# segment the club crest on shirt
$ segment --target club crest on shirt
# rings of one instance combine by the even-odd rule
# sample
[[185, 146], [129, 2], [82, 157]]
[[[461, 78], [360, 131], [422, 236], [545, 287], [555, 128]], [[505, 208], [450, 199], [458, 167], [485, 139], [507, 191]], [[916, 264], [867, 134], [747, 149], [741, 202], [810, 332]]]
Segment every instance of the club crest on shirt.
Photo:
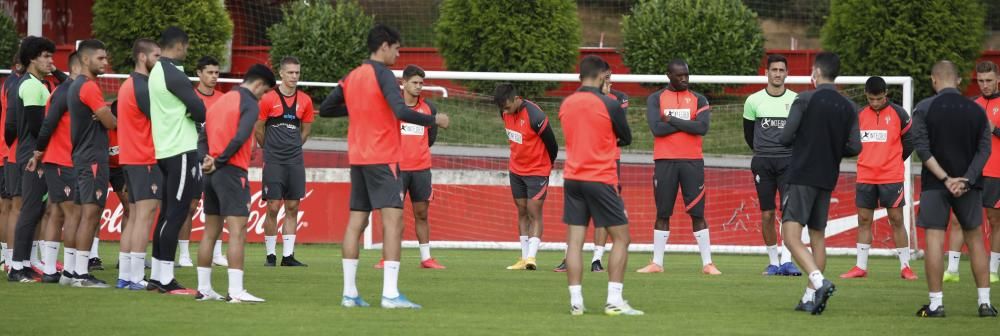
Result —
[[685, 97], [685, 102], [686, 104], [690, 104], [691, 100], [691, 98], [689, 97]]
[[891, 116], [887, 115], [885, 118], [886, 124], [890, 123], [891, 121]]
[[992, 110], [992, 112], [994, 115], [998, 113], [999, 111], [1000, 113], [1000, 107], [994, 107]]

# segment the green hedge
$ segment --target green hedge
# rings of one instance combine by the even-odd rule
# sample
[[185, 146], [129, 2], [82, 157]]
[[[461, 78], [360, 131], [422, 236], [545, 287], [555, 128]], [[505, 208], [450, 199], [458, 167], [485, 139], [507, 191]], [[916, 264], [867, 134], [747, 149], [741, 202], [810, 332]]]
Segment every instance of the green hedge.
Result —
[[213, 0], [187, 1], [135, 0], [126, 1], [115, 0], [95, 0], [93, 7], [93, 18], [92, 29], [95, 37], [107, 44], [110, 61], [115, 72], [126, 73], [132, 69], [134, 62], [131, 58], [131, 48], [135, 39], [142, 37], [158, 40], [161, 31], [170, 26], [180, 27], [189, 35], [190, 45], [187, 58], [184, 63], [185, 69], [189, 74], [193, 74], [198, 59], [204, 56], [214, 56], [222, 62], [226, 61], [227, 42], [232, 38], [233, 24], [222, 2]]
[[[449, 70], [487, 72], [526, 72], [559, 73], [572, 72], [578, 59], [581, 29], [575, 2], [571, 0], [506, 1], [486, 0], [445, 0], [441, 3], [439, 20], [435, 23], [435, 40]], [[522, 82], [517, 85], [523, 95], [531, 97], [541, 95], [545, 90], [556, 87], [559, 83], [545, 82]], [[490, 94], [496, 85], [496, 81], [471, 81], [463, 83], [473, 91]]]
[[[670, 60], [674, 58], [684, 58], [689, 64], [692, 75], [756, 75], [764, 52], [764, 37], [755, 13], [742, 4], [739, 0], [647, 0], [635, 5], [630, 14], [623, 18], [623, 62], [636, 74], [665, 74]], [[701, 85], [699, 89], [705, 91], [713, 91], [721, 87]]]
[[[372, 16], [366, 15], [361, 7], [354, 1], [341, 1], [335, 7], [324, 1], [296, 1], [283, 7], [283, 21], [268, 28], [267, 35], [271, 41], [270, 60], [277, 72], [280, 60], [286, 56], [297, 56], [301, 62], [302, 69], [300, 81], [337, 81], [369, 56], [366, 45], [367, 35], [374, 23]], [[330, 88], [306, 88], [307, 93], [320, 100], [329, 92]]]
[[967, 83], [973, 68], [973, 61], [979, 57], [985, 35], [985, 13], [983, 5], [977, 1], [959, 0], [934, 0], [926, 1], [892, 0], [875, 1], [863, 0], [840, 0], [833, 3], [828, 21], [822, 29], [822, 49], [839, 53], [841, 60], [841, 75], [896, 75], [913, 77], [915, 81], [915, 99], [919, 100], [934, 94], [929, 79], [930, 69], [937, 60], [947, 59], [957, 64], [963, 75], [963, 83]]
[[17, 53], [19, 38], [12, 18], [3, 11], [0, 15], [0, 69], [9, 69], [12, 65], [14, 53]]

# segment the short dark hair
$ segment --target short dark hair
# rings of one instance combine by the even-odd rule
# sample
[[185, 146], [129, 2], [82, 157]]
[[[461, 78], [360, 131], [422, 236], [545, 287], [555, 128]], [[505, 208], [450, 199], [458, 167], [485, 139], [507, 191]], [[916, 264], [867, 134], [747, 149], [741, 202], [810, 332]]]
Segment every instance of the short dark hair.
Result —
[[268, 87], [272, 87], [276, 85], [276, 79], [274, 74], [272, 70], [265, 65], [257, 63], [251, 66], [247, 71], [244, 77], [244, 83], [251, 83], [255, 81], [263, 81]]
[[401, 43], [401, 37], [399, 32], [393, 28], [382, 24], [376, 24], [369, 32], [367, 39], [367, 45], [370, 53], [376, 53], [383, 43], [387, 43], [390, 45]]
[[885, 81], [882, 77], [877, 76], [873, 76], [868, 79], [865, 84], [865, 92], [869, 94], [877, 95], [881, 94], [886, 93], [887, 89], [887, 85]]
[[787, 60], [785, 56], [780, 54], [772, 54], [767, 57], [767, 66], [768, 70], [770, 68], [771, 64], [779, 62], [784, 63], [787, 69], [788, 64]]
[[670, 70], [675, 66], [681, 66], [688, 67], [688, 66], [687, 62], [683, 59], [679, 58], [674, 58], [676, 59], [673, 59], [668, 63], [667, 72], [670, 73]]
[[418, 76], [422, 78], [426, 78], [425, 71], [420, 67], [416, 65], [407, 65], [407, 67], [403, 70], [402, 75], [402, 79], [405, 81], [415, 76]]
[[198, 60], [196, 68], [199, 71], [204, 70], [204, 68], [210, 65], [214, 66], [218, 66], [220, 65], [218, 61], [214, 57], [210, 56], [203, 56]]
[[90, 39], [82, 41], [78, 46], [77, 51], [82, 55], [91, 53], [98, 50], [106, 50], [106, 46], [102, 41], [94, 39]]
[[599, 77], [604, 72], [609, 70], [610, 68], [609, 64], [601, 57], [594, 55], [586, 55], [580, 62], [579, 68], [581, 80], [586, 79], [591, 79]]
[[154, 48], [158, 46], [154, 40], [147, 38], [139, 38], [134, 41], [132, 48], [132, 56], [133, 60], [138, 61], [139, 54], [146, 54], [151, 52]]
[[976, 73], [987, 73], [992, 72], [996, 74], [1000, 74], [1000, 68], [994, 62], [990, 61], [983, 61], [978, 63], [976, 67]]
[[293, 56], [285, 56], [280, 60], [279, 65], [279, 69], [284, 67], [286, 64], [290, 64], [301, 65], [300, 61], [297, 57]]
[[67, 64], [71, 71], [74, 64], [77, 64], [78, 66], [82, 65], [80, 63], [80, 56], [78, 52], [76, 51], [72, 51], [68, 56], [68, 62]]
[[39, 57], [45, 52], [54, 53], [55, 51], [55, 45], [52, 41], [42, 37], [30, 36], [24, 39], [20, 45], [19, 62], [26, 69], [31, 62], [31, 61]]
[[505, 104], [513, 99], [518, 96], [518, 92], [514, 85], [510, 83], [502, 83], [497, 85], [494, 91], [494, 96], [493, 101], [497, 106], [502, 108]]
[[178, 44], [189, 44], [189, 38], [187, 33], [180, 28], [175, 26], [171, 26], [164, 29], [161, 33], [159, 43], [162, 48], [170, 48]]
[[837, 54], [830, 52], [821, 52], [815, 56], [814, 67], [819, 68], [823, 78], [831, 80], [835, 79], [839, 75], [840, 67], [840, 60]]

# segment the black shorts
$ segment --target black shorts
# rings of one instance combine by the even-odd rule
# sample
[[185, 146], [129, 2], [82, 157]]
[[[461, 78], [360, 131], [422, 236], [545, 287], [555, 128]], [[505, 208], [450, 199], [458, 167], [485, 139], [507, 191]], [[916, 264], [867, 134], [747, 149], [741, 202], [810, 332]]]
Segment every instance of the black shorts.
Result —
[[95, 204], [102, 208], [106, 205], [109, 182], [109, 168], [107, 163], [93, 163], [85, 165], [75, 164], [75, 171], [77, 178], [77, 186], [78, 196], [76, 200], [76, 204]]
[[509, 178], [511, 190], [514, 199], [520, 199], [545, 200], [547, 193], [547, 189], [549, 181], [549, 176], [524, 176], [509, 172]]
[[565, 224], [587, 226], [592, 218], [595, 227], [607, 227], [628, 224], [628, 220], [623, 201], [615, 186], [597, 182], [565, 180], [564, 185], [564, 211], [563, 220]]
[[696, 217], [704, 217], [705, 198], [704, 177], [704, 160], [655, 160], [653, 181], [654, 185], [654, 197], [657, 210], [657, 218], [669, 219], [673, 212], [678, 190], [680, 188], [686, 211], [690, 215]]
[[775, 199], [779, 192], [783, 194], [787, 183], [787, 175], [786, 173], [791, 161], [791, 157], [760, 157], [754, 156], [751, 161], [751, 169], [761, 211], [767, 211], [776, 210], [776, 203]]
[[14, 162], [7, 162], [4, 166], [5, 182], [5, 192], [11, 197], [21, 197], [21, 172], [24, 167]]
[[403, 199], [402, 184], [398, 172], [398, 164], [352, 165], [350, 169], [351, 186], [350, 199], [350, 210], [369, 212], [375, 209], [390, 208], [403, 208]]
[[404, 194], [409, 194], [410, 196], [411, 202], [427, 202], [431, 201], [433, 197], [432, 176], [430, 169], [424, 169], [426, 170], [414, 171], [401, 171], [402, 189]]
[[958, 198], [953, 197], [949, 191], [942, 189], [934, 189], [921, 191], [919, 212], [917, 216], [917, 226], [929, 229], [946, 230], [950, 218], [949, 214], [953, 212], [963, 230], [971, 230], [979, 228], [983, 221], [982, 198], [982, 191], [975, 189], [970, 190]]
[[905, 199], [903, 191], [904, 187], [904, 183], [876, 184], [856, 183], [856, 207], [867, 209], [876, 209], [880, 207], [887, 208], [897, 208], [905, 205]]
[[789, 184], [786, 188], [782, 203], [782, 222], [795, 221], [812, 230], [816, 230], [820, 231], [825, 230], [827, 224], [828, 218], [831, 195], [831, 191], [810, 186]]
[[112, 189], [117, 193], [123, 192], [126, 187], [126, 183], [124, 171], [122, 167], [113, 167], [109, 169], [109, 182]]
[[1000, 209], [1000, 178], [988, 177], [983, 176], [982, 207], [989, 209]]
[[273, 164], [265, 163], [262, 170], [262, 186], [263, 190], [262, 197], [265, 200], [301, 200], [305, 195], [305, 186], [306, 182], [305, 173], [305, 168], [303, 164]]
[[11, 195], [8, 192], [7, 188], [6, 167], [7, 163], [5, 161], [4, 167], [0, 167], [0, 198], [5, 199], [10, 199]]
[[55, 204], [77, 200], [77, 181], [76, 172], [74, 168], [49, 163], [45, 163], [42, 168], [44, 172], [44, 178], [47, 186], [49, 201]]
[[235, 166], [228, 165], [224, 165], [211, 174], [204, 177], [205, 185], [203, 206], [205, 215], [248, 217], [251, 205], [249, 181], [247, 171]]
[[127, 183], [129, 203], [135, 203], [139, 201], [150, 200], [162, 200], [163, 175], [157, 163], [148, 165], [126, 165], [122, 167], [125, 174]]

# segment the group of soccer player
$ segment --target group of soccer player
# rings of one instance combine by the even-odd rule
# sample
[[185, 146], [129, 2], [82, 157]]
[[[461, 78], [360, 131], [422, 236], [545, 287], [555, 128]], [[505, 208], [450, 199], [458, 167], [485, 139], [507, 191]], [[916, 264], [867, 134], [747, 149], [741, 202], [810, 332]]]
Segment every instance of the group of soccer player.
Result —
[[[311, 99], [297, 88], [301, 65], [295, 57], [284, 57], [278, 66], [282, 84], [276, 87], [275, 74], [266, 66], [257, 63], [247, 71], [241, 86], [225, 94], [216, 89], [220, 63], [209, 56], [199, 60], [196, 71], [200, 81], [194, 88], [180, 65], [188, 54], [189, 38], [183, 30], [172, 26], [163, 31], [158, 42], [143, 37], [134, 41], [131, 57], [135, 69], [121, 85], [115, 102], [107, 104], [97, 80], [108, 66], [106, 46], [99, 40], [83, 40], [68, 58], [69, 75], [55, 69], [53, 64], [54, 42], [33, 35], [22, 40], [15, 60], [16, 66], [3, 85], [4, 167], [0, 220], [3, 242], [3, 260], [9, 281], [25, 283], [39, 282], [86, 288], [113, 287], [88, 272], [100, 265], [90, 260], [110, 184], [124, 206], [116, 288], [195, 296], [199, 300], [225, 300], [231, 302], [265, 302], [245, 290], [243, 283], [244, 244], [251, 199], [247, 173], [255, 141], [264, 149], [263, 198], [267, 201], [265, 266], [277, 266], [275, 250], [279, 216], [284, 209], [282, 266], [306, 266], [294, 257], [295, 234], [298, 224], [298, 204], [305, 195], [305, 172], [302, 150], [315, 115]], [[201, 201], [206, 225], [197, 258], [198, 290], [188, 290], [174, 278], [174, 268], [194, 266], [188, 249], [191, 221]], [[228, 267], [228, 295], [224, 297], [211, 288], [212, 264]], [[228, 256], [223, 256], [221, 234], [225, 224], [229, 234]], [[146, 251], [152, 230], [152, 262], [146, 262]], [[60, 240], [64, 246], [63, 263], [57, 261]], [[35, 261], [33, 248], [41, 247], [42, 257]], [[178, 247], [182, 250], [175, 266]]]

